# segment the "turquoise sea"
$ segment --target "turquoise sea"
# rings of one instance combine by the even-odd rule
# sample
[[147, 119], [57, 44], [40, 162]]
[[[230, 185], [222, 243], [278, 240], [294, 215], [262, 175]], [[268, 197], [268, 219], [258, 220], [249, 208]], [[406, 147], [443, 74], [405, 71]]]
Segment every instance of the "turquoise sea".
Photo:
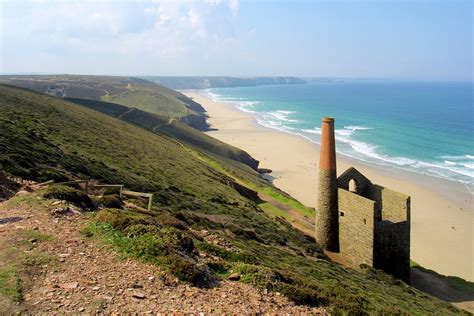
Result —
[[473, 83], [412, 82], [355, 80], [315, 82], [301, 85], [281, 85], [238, 88], [217, 88], [206, 90], [205, 94], [218, 101], [230, 102], [243, 111], [252, 113], [260, 125], [298, 135], [318, 144], [320, 140], [320, 123], [323, 116], [335, 116], [337, 153], [365, 162], [387, 168], [402, 169], [468, 184], [474, 183], [474, 109]]

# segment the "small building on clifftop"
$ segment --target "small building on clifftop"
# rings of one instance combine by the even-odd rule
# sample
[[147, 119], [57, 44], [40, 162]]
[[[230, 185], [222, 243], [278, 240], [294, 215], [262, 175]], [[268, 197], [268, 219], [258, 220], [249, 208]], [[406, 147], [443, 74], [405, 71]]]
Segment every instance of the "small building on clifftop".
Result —
[[354, 168], [350, 168], [336, 178], [336, 159], [334, 129], [334, 119], [325, 117], [322, 121], [322, 129], [319, 173], [318, 210], [316, 216], [316, 240], [324, 249], [339, 254], [348, 265], [355, 267], [365, 264], [388, 273], [409, 283], [410, 279], [410, 197], [375, 184]]
[[350, 265], [358, 266], [364, 264], [380, 269], [405, 281], [410, 282], [410, 197], [373, 183], [354, 168], [350, 168], [337, 178], [338, 194], [339, 252]]

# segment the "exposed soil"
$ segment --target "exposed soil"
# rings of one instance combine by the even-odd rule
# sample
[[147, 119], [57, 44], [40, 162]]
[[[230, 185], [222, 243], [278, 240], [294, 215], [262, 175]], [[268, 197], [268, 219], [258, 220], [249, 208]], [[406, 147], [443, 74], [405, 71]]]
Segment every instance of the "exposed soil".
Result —
[[7, 202], [0, 203], [0, 245], [12, 245], [19, 231], [32, 231], [51, 236], [50, 240], [40, 241], [30, 240], [34, 246], [30, 251], [44, 253], [55, 259], [51, 262], [21, 274], [22, 298], [17, 305], [0, 295], [0, 310], [10, 313], [19, 312], [26, 312], [34, 314], [67, 313], [133, 313], [181, 312], [196, 314], [200, 312], [209, 313], [295, 313], [325, 314], [323, 309], [296, 305], [278, 293], [269, 293], [261, 291], [249, 285], [234, 281], [222, 281], [219, 286], [211, 289], [196, 288], [174, 279], [153, 265], [130, 259], [123, 259], [111, 249], [86, 238], [80, 232], [88, 218], [85, 214], [71, 214], [67, 216], [53, 216], [50, 210], [54, 208], [65, 207], [64, 203], [44, 201], [46, 206], [30, 207], [23, 205], [12, 206]]

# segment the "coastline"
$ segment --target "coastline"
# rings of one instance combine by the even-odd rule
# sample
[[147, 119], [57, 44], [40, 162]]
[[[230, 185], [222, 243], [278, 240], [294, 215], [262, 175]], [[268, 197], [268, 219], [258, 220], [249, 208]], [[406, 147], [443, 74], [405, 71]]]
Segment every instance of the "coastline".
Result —
[[[444, 275], [458, 276], [470, 281], [474, 281], [473, 248], [474, 213], [472, 209], [472, 194], [460, 184], [453, 183], [449, 181], [395, 170], [387, 170], [367, 165], [339, 154], [337, 160], [339, 175], [352, 165], [376, 183], [411, 196], [412, 205], [411, 212], [411, 258], [420, 265]], [[207, 132], [208, 135], [245, 150], [256, 159], [260, 161], [260, 167], [272, 169], [273, 184], [285, 191], [307, 206], [316, 207], [319, 151], [318, 146], [302, 137], [261, 126], [252, 115], [239, 110], [229, 103], [213, 101], [197, 91], [180, 91], [202, 105], [209, 115], [208, 123], [217, 130]]]

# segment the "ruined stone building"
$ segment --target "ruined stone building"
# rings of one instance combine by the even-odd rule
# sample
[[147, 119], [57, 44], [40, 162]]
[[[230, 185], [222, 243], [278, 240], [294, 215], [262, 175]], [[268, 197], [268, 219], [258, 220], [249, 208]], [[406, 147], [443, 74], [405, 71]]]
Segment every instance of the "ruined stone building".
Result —
[[351, 266], [356, 267], [365, 264], [393, 275], [407, 282], [410, 282], [410, 197], [375, 184], [354, 168], [349, 168], [337, 178], [334, 130], [334, 118], [322, 118], [322, 127], [319, 188], [319, 207], [316, 217], [316, 240], [326, 250], [337, 253]]

